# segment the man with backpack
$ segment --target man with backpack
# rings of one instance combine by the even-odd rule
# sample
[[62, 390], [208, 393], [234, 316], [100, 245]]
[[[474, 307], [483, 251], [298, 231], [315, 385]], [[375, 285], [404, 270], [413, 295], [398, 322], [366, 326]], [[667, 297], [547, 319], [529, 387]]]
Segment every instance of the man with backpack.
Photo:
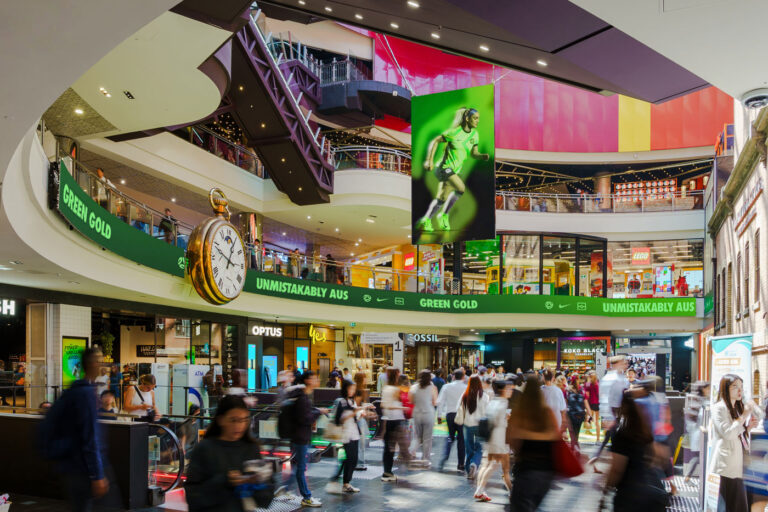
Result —
[[[319, 383], [317, 375], [312, 371], [308, 370], [303, 373], [303, 385], [296, 385], [288, 391], [287, 397], [282, 404], [278, 419], [278, 432], [281, 438], [287, 438], [291, 440], [291, 449], [295, 475], [299, 491], [302, 497], [301, 506], [317, 508], [323, 506], [320, 501], [312, 497], [306, 478], [306, 468], [309, 450], [311, 445], [312, 427], [319, 416], [328, 413], [328, 409], [314, 407], [311, 398]], [[286, 486], [282, 486], [276, 494], [281, 494], [285, 492]]]
[[109, 488], [109, 483], [105, 475], [105, 467], [107, 463], [102, 442], [102, 436], [98, 423], [98, 402], [94, 380], [98, 377], [101, 364], [102, 354], [98, 348], [86, 348], [82, 354], [82, 364], [85, 377], [74, 382], [50, 408], [41, 424], [40, 439], [43, 455], [47, 459], [56, 462], [64, 480], [73, 511], [88, 512], [92, 510], [94, 500], [104, 496]]

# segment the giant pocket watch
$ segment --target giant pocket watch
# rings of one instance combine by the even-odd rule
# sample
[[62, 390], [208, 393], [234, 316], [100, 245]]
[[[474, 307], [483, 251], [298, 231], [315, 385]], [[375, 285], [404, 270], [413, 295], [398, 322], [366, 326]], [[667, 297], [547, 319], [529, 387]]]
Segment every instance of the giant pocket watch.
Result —
[[245, 248], [237, 229], [230, 221], [230, 215], [227, 198], [219, 188], [212, 188], [209, 193], [209, 201], [215, 214], [198, 225], [190, 236], [187, 254], [189, 265], [189, 274], [193, 285], [198, 294], [207, 302], [217, 305], [228, 303], [239, 296], [244, 286], [246, 274], [246, 255]]

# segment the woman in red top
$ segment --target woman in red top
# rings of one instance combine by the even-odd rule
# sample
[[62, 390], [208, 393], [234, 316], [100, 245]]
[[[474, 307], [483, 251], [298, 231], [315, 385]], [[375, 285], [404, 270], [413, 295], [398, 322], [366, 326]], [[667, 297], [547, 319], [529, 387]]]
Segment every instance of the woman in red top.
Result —
[[[600, 428], [599, 405], [599, 384], [596, 372], [593, 370], [588, 373], [586, 382], [583, 387], [583, 393], [588, 403], [589, 407], [587, 413], [592, 419], [592, 427], [595, 428], [596, 440], [599, 441]], [[591, 433], [591, 428], [587, 430]]]

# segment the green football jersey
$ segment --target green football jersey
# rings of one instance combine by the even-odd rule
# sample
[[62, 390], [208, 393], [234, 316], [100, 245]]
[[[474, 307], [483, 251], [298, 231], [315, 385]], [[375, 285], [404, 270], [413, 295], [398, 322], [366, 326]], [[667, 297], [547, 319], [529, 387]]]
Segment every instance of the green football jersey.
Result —
[[442, 135], [445, 139], [447, 143], [444, 153], [443, 159], [440, 165], [444, 168], [451, 168], [457, 175], [461, 169], [463, 163], [472, 150], [474, 146], [478, 145], [479, 139], [476, 129], [472, 129], [468, 132], [464, 131], [461, 125], [443, 133]]

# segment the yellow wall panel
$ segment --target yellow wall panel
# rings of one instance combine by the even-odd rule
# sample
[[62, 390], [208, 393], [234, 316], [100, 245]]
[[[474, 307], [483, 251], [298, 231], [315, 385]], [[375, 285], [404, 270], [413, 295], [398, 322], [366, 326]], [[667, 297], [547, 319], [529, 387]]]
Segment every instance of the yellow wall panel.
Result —
[[618, 149], [620, 152], [639, 151], [650, 151], [650, 124], [651, 120], [650, 111], [650, 103], [621, 95], [619, 97], [619, 128]]

